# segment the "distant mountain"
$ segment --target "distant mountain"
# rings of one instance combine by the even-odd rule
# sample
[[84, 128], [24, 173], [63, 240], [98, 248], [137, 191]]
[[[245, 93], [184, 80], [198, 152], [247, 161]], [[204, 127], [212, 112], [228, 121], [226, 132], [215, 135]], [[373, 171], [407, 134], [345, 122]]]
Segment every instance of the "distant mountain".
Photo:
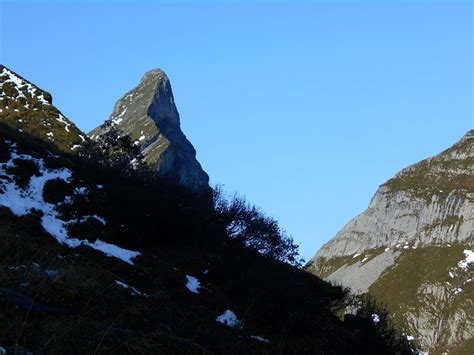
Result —
[[52, 96], [47, 92], [41, 89], [14, 72], [3, 65], [0, 65], [0, 121], [23, 132], [34, 135], [50, 142], [63, 151], [72, 152], [78, 149], [82, 143], [86, 142], [86, 135], [82, 132], [52, 104]]
[[322, 247], [306, 266], [307, 270], [334, 283], [349, 287], [356, 293], [369, 293], [382, 303], [387, 305], [395, 322], [404, 329], [418, 347], [426, 351], [438, 353], [445, 351], [461, 354], [472, 354], [474, 350], [474, 191], [474, 131], [471, 130], [455, 145], [436, 156], [422, 161], [403, 170], [380, 187], [371, 201], [367, 210], [352, 220], [331, 240]]
[[93, 130], [88, 134], [93, 141], [112, 127], [117, 127], [134, 140], [135, 144], [140, 147], [145, 158], [145, 162], [152, 166], [161, 176], [165, 176], [177, 181], [181, 184], [195, 190], [209, 189], [209, 178], [196, 158], [196, 152], [193, 146], [187, 139], [180, 127], [180, 118], [175, 104], [170, 82], [165, 73], [159, 68], [146, 73], [136, 88], [128, 92], [117, 102], [111, 115], [107, 122]]

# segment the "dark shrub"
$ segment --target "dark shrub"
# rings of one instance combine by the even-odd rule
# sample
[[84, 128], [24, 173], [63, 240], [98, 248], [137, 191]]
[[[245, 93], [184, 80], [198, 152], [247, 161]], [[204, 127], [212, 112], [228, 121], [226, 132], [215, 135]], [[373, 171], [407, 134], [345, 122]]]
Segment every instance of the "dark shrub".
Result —
[[100, 238], [103, 233], [104, 227], [102, 223], [98, 220], [93, 217], [89, 217], [83, 220], [73, 223], [68, 226], [68, 232], [71, 237], [73, 237], [84, 240], [85, 239], [91, 242], [93, 242]]
[[13, 160], [15, 166], [7, 169], [8, 174], [14, 175], [14, 179], [17, 185], [21, 188], [25, 188], [29, 183], [32, 176], [41, 176], [39, 169], [37, 165], [34, 161], [26, 159], [17, 159], [19, 158]]
[[73, 187], [68, 183], [61, 179], [54, 179], [46, 182], [43, 191], [43, 199], [47, 202], [52, 204], [63, 202], [66, 196], [71, 196], [73, 193]]
[[258, 252], [262, 255], [269, 258], [285, 262], [295, 266], [302, 266], [304, 260], [299, 256], [298, 245], [294, 243], [293, 239], [284, 232], [279, 226], [278, 221], [270, 217], [264, 215], [262, 211], [255, 206], [251, 206], [247, 201], [240, 197], [235, 196], [229, 201], [224, 198], [220, 189], [216, 188], [214, 191], [214, 203], [218, 221], [225, 229], [229, 237], [239, 241], [245, 246]]

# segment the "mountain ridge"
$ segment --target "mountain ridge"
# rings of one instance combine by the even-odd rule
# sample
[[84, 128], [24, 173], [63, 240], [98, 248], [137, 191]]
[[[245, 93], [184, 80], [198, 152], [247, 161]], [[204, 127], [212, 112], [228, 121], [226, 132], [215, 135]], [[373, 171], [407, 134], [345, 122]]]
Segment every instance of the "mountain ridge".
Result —
[[[306, 266], [307, 270], [329, 281], [351, 288], [354, 293], [377, 295], [376, 301], [388, 304], [399, 326], [411, 332], [422, 349], [438, 352], [455, 348], [459, 351], [472, 345], [474, 321], [468, 310], [473, 307], [472, 292], [472, 264], [468, 262], [465, 269], [458, 266], [474, 246], [474, 130], [470, 130], [454, 145], [438, 154], [409, 166], [381, 185], [371, 200], [368, 209], [351, 220], [332, 239], [322, 246]], [[443, 263], [437, 262], [435, 255], [444, 258]], [[389, 289], [394, 291], [394, 295], [383, 294]], [[437, 304], [437, 311], [431, 309], [431, 304]], [[411, 270], [406, 275], [400, 270]], [[452, 332], [453, 327], [463, 331]], [[442, 318], [444, 325], [437, 324]], [[416, 305], [412, 299], [420, 300]]]
[[70, 120], [61, 113], [53, 104], [53, 100], [51, 94], [37, 86], [5, 66], [0, 64], [0, 121], [14, 127], [21, 132], [29, 133], [48, 141], [57, 146], [60, 150], [68, 152], [74, 152], [84, 143], [88, 140], [85, 134]]

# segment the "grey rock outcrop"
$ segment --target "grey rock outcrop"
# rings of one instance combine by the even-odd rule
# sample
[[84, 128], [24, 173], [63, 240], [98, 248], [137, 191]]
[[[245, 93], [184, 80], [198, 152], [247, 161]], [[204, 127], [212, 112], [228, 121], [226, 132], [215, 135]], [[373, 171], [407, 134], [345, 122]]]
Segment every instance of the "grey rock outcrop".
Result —
[[[169, 178], [193, 190], [201, 192], [209, 189], [209, 178], [196, 158], [196, 151], [180, 128], [180, 117], [175, 104], [170, 82], [165, 73], [159, 68], [146, 73], [136, 87], [127, 93], [117, 102], [109, 119], [109, 124], [118, 128], [131, 137], [135, 144], [140, 147], [146, 162], [162, 176]], [[104, 124], [91, 131], [88, 136], [94, 140], [107, 131], [108, 126]]]
[[435, 351], [445, 351], [451, 349], [462, 350], [474, 345], [473, 292], [473, 262], [468, 262], [466, 267], [460, 263], [466, 253], [473, 253], [474, 227], [474, 130], [470, 130], [457, 144], [438, 155], [404, 169], [378, 189], [370, 203], [368, 209], [353, 219], [315, 254], [306, 266], [307, 270], [332, 282], [351, 288], [355, 294], [372, 293], [380, 303], [387, 304], [400, 325], [410, 334], [414, 335], [418, 345], [424, 350]]
[[371, 201], [367, 210], [352, 220], [315, 254], [315, 258], [351, 255], [370, 249], [382, 247], [393, 247], [407, 242], [416, 246], [424, 246], [442, 243], [452, 243], [462, 241], [472, 241], [474, 237], [474, 131], [470, 131], [456, 145], [437, 156], [406, 168], [378, 189]]
[[455, 191], [451, 192], [444, 197], [434, 194], [430, 201], [415, 197], [408, 192], [401, 191], [391, 195], [387, 187], [382, 186], [375, 195], [366, 211], [352, 220], [329, 242], [324, 245], [318, 252], [314, 258], [351, 255], [371, 249], [382, 247], [394, 247], [408, 242], [416, 247], [473, 240], [474, 232], [474, 192], [466, 192], [462, 195]]
[[354, 293], [361, 294], [368, 292], [369, 287], [377, 280], [386, 268], [394, 264], [401, 252], [396, 250], [392, 251], [388, 250], [388, 251], [378, 255], [365, 263], [361, 260], [353, 264], [345, 265], [338, 269], [327, 277], [326, 280], [334, 283], [344, 285], [351, 288]]

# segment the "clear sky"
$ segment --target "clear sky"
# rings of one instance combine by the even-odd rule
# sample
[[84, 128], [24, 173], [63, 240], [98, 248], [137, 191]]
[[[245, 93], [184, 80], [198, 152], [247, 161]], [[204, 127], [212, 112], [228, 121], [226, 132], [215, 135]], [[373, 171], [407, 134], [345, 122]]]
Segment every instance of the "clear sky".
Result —
[[1, 0], [1, 62], [53, 94], [54, 103], [85, 132], [93, 128], [109, 117], [116, 99], [137, 84], [145, 71], [157, 67], [166, 71], [171, 81], [184, 132], [197, 150], [199, 159], [214, 184], [222, 184], [229, 193], [237, 191], [279, 221], [301, 246], [301, 252], [307, 259], [353, 217], [364, 210], [378, 186], [402, 168], [447, 148], [473, 127], [473, 4], [468, 1], [241, 1], [117, 2], [70, 1], [34, 2]]

